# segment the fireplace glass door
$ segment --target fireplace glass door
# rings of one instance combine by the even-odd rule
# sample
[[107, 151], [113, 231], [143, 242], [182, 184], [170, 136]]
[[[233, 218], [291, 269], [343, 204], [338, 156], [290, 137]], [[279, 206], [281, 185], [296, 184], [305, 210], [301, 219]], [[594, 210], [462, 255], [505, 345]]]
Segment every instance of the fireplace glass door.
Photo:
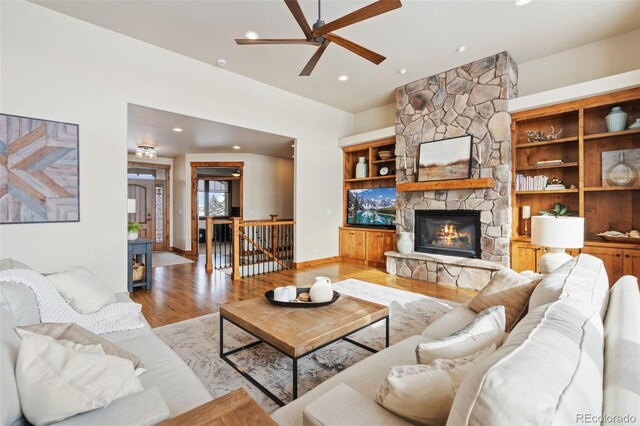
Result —
[[415, 244], [415, 250], [419, 252], [473, 258], [480, 258], [480, 212], [463, 210], [423, 210], [415, 212], [416, 227]]

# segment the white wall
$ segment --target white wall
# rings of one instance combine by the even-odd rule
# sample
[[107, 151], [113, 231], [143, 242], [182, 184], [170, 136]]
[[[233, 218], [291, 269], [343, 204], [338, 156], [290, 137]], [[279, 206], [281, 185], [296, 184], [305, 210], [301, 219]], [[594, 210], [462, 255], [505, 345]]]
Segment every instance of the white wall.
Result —
[[270, 214], [276, 214], [283, 218], [290, 218], [294, 216], [294, 196], [293, 189], [294, 173], [293, 160], [252, 154], [211, 154], [190, 154], [174, 159], [174, 165], [181, 161], [180, 176], [176, 171], [176, 178], [180, 183], [181, 187], [176, 189], [180, 194], [182, 214], [177, 215], [177, 220], [173, 228], [176, 235], [176, 247], [186, 251], [191, 251], [191, 222], [190, 218], [192, 201], [191, 192], [191, 162], [244, 161], [243, 180], [243, 214], [245, 220], [270, 219]]
[[[296, 236], [296, 262], [334, 256], [338, 253], [338, 227], [341, 222], [341, 152], [334, 141], [353, 132], [353, 115], [209, 65], [69, 17], [25, 1], [1, 2], [0, 54], [2, 66], [0, 102], [3, 112], [80, 124], [80, 169], [81, 219], [80, 223], [0, 226], [0, 255], [16, 257], [39, 270], [56, 270], [80, 264], [98, 274], [116, 291], [126, 290], [126, 228], [127, 104], [131, 103], [296, 138], [295, 196]], [[175, 199], [177, 206], [184, 205], [186, 200]], [[179, 183], [174, 179], [175, 197]], [[174, 234], [174, 245], [181, 243]]]
[[575, 84], [638, 69], [640, 69], [640, 30], [636, 30], [585, 45], [536, 60], [518, 64], [519, 74], [518, 89], [519, 97]]
[[395, 102], [392, 103], [366, 110], [355, 114], [354, 119], [354, 132], [357, 134], [363, 133], [391, 126], [395, 126]]

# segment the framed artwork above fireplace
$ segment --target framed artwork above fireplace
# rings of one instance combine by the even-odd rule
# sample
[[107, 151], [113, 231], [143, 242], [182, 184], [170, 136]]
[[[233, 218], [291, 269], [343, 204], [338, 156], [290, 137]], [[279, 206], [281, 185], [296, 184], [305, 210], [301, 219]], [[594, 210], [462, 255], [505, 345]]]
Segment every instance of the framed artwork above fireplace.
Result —
[[463, 136], [421, 143], [419, 149], [418, 181], [422, 182], [461, 179], [470, 179], [471, 173], [473, 137], [470, 135]]

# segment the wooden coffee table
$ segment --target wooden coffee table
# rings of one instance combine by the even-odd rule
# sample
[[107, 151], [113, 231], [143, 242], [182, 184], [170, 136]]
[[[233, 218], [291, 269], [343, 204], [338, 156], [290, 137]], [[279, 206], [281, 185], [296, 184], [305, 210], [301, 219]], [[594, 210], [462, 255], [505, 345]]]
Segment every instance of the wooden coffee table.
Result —
[[[339, 340], [344, 340], [372, 352], [377, 352], [377, 350], [348, 338], [352, 334], [373, 324], [384, 320], [386, 324], [385, 348], [389, 346], [389, 309], [385, 306], [342, 294], [339, 300], [330, 305], [316, 308], [295, 308], [281, 307], [270, 304], [263, 296], [238, 302], [226, 304], [220, 307], [220, 357], [274, 401], [281, 406], [286, 404], [267, 389], [231, 360], [228, 356], [257, 345], [265, 343], [293, 360], [293, 399], [298, 398], [298, 363], [299, 359]], [[224, 352], [224, 323], [225, 319], [260, 340]]]

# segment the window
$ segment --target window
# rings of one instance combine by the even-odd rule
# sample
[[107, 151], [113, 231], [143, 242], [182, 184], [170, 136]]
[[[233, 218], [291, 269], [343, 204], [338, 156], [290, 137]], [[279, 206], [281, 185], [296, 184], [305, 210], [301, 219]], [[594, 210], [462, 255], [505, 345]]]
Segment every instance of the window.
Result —
[[208, 180], [198, 180], [198, 212], [199, 216], [229, 216], [231, 208], [230, 181]]

